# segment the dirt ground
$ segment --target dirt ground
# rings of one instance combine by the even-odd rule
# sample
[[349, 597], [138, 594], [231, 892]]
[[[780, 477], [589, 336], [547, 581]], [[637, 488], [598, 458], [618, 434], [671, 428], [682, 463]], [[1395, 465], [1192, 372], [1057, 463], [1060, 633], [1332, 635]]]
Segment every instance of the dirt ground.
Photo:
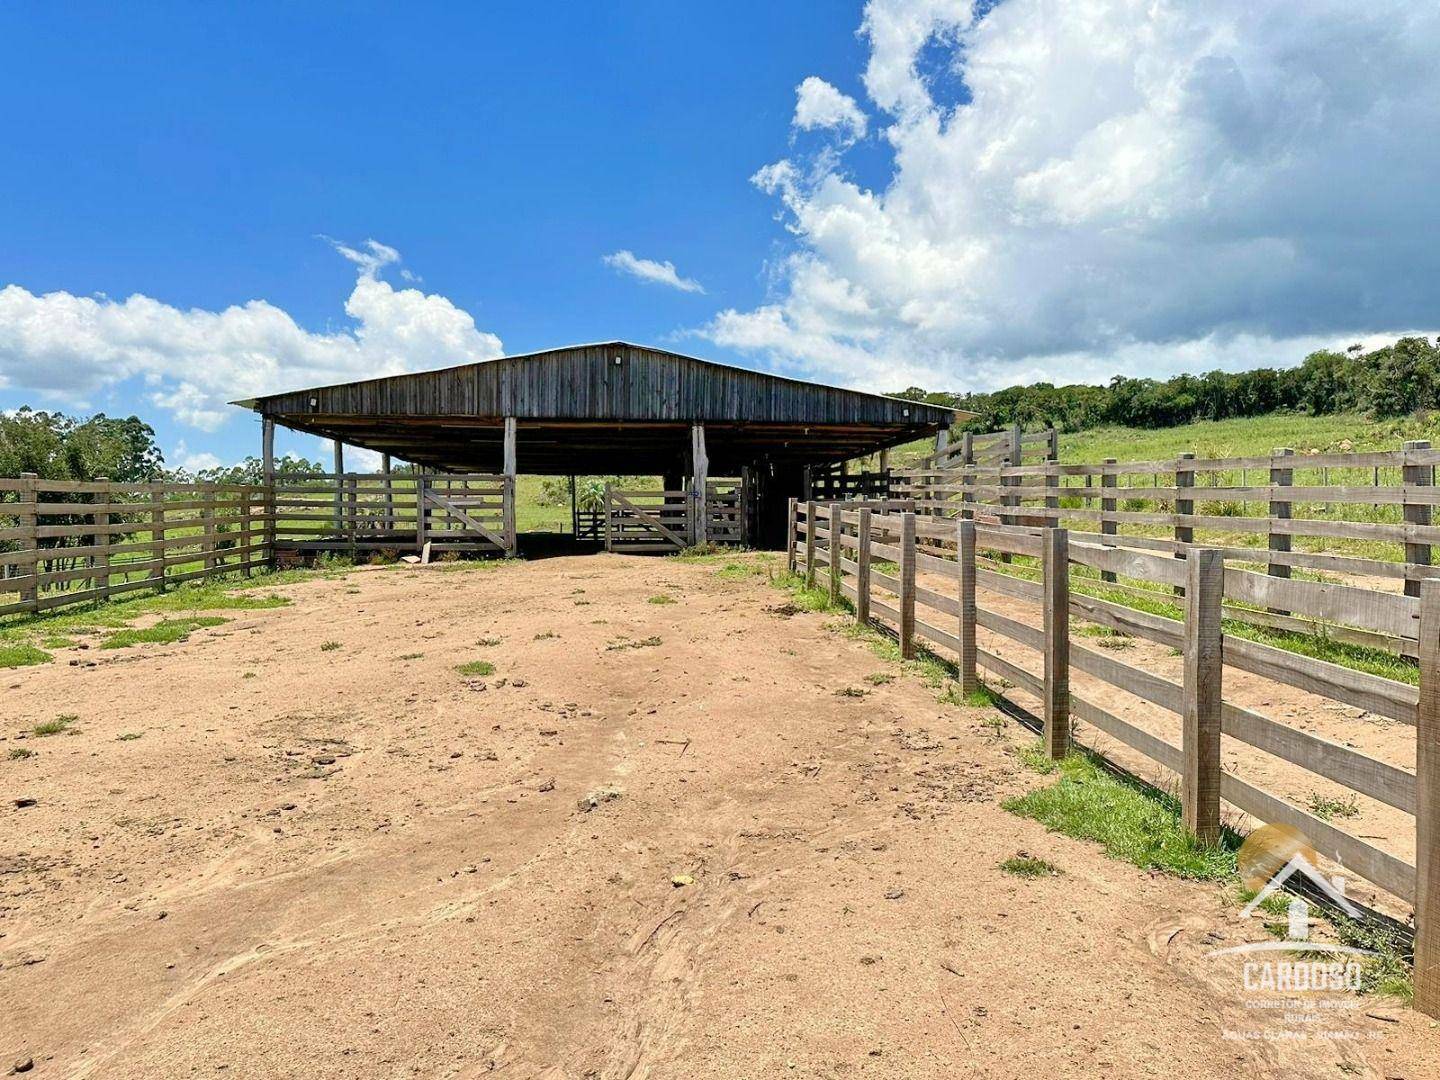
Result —
[[[944, 705], [912, 675], [873, 687], [863, 676], [899, 670], [815, 615], [789, 613], [763, 576], [717, 575], [718, 564], [590, 555], [478, 568], [369, 569], [283, 587], [293, 606], [246, 612], [179, 644], [60, 654], [56, 664], [7, 672], [0, 781], [0, 1069], [33, 1058], [32, 1076], [147, 1077], [925, 1077], [1144, 1076], [1427, 1077], [1440, 1075], [1440, 1034], [1428, 1020], [1382, 1001], [1345, 997], [1325, 1023], [1337, 1038], [1298, 1040], [1296, 1026], [1243, 991], [1239, 961], [1204, 954], [1266, 935], [1219, 887], [1148, 874], [1001, 809], [1001, 799], [1047, 782], [1016, 760], [1027, 733], [986, 723], [994, 711]], [[1062, 875], [1023, 881], [997, 865], [1023, 851], [1055, 862]], [[79, 717], [69, 733], [19, 742], [16, 734], [61, 712]], [[456, 664], [489, 659], [493, 674], [465, 678]], [[5, 759], [19, 745], [39, 752], [26, 760]]]

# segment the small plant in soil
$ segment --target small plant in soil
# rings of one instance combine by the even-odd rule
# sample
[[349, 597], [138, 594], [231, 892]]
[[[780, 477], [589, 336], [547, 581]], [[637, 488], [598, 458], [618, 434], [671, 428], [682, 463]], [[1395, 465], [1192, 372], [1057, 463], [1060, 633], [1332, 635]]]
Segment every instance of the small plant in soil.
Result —
[[35, 756], [36, 752], [32, 749], [21, 747], [11, 749], [8, 753], [9, 760], [15, 761], [27, 759]]
[[330, 640], [321, 644], [320, 648], [322, 652], [326, 652], [335, 651], [341, 648], [341, 642]]
[[866, 676], [865, 680], [873, 685], [878, 686], [890, 683], [895, 680], [895, 675], [888, 673], [873, 673]]
[[479, 638], [476, 642], [477, 646], [488, 648], [499, 646], [502, 642], [502, 638], [491, 636]]
[[1308, 801], [1309, 808], [1317, 817], [1327, 821], [1337, 818], [1348, 819], [1359, 815], [1360, 809], [1356, 795], [1352, 795], [1342, 797], [1331, 797], [1312, 792]]
[[677, 602], [674, 598], [666, 594], [655, 594], [648, 598], [647, 603], [654, 605], [662, 605], [673, 604]]
[[125, 732], [127, 733], [122, 733], [117, 736], [118, 741], [132, 741], [140, 739], [143, 733], [135, 732]]
[[535, 634], [533, 640], [538, 641], [558, 638], [558, 634], [551, 631], [546, 631]]
[[410, 653], [402, 654], [397, 657], [398, 660], [403, 661], [417, 660], [423, 657], [423, 653], [415, 652], [417, 653]]
[[461, 664], [456, 667], [457, 672], [463, 676], [470, 677], [480, 677], [492, 675], [495, 670], [494, 664], [486, 660], [475, 660]]
[[1004, 872], [1021, 878], [1032, 879], [1059, 875], [1063, 872], [1053, 864], [1041, 858], [1022, 852], [1001, 862], [998, 867]]
[[848, 698], [862, 698], [869, 692], [862, 688], [846, 686], [835, 691], [836, 696]]
[[63, 733], [78, 721], [79, 717], [74, 714], [62, 714], [51, 720], [38, 723], [33, 729], [33, 734], [38, 737], [52, 736]]

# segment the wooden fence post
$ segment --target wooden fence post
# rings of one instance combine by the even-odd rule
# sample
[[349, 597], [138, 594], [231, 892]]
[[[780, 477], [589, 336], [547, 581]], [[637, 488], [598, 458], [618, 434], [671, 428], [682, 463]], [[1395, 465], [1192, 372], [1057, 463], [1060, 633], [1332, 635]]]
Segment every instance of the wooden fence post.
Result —
[[425, 502], [425, 493], [426, 479], [425, 475], [417, 464], [414, 474], [414, 488], [416, 507], [416, 551], [423, 553], [425, 545], [427, 541], [428, 527]]
[[959, 680], [962, 693], [968, 694], [978, 690], [976, 629], [977, 623], [976, 600], [976, 553], [975, 524], [973, 520], [960, 520], [957, 524], [957, 553], [959, 592], [958, 638], [960, 646], [958, 654]]
[[158, 565], [150, 572], [154, 587], [158, 592], [163, 593], [166, 587], [166, 569], [165, 564], [169, 549], [166, 544], [166, 532], [167, 528], [164, 485], [159, 483], [147, 484], [151, 499], [150, 556]]
[[[611, 485], [607, 482], [604, 487], [604, 542], [605, 550], [610, 553], [613, 549], [612, 520], [612, 504]], [[793, 510], [793, 500], [791, 500]]]
[[902, 657], [908, 660], [914, 656], [916, 545], [916, 515], [911, 511], [901, 516], [899, 622], [899, 639]]
[[[1402, 470], [1403, 483], [1407, 486], [1429, 486], [1434, 484], [1434, 465], [1405, 465]], [[1404, 520], [1407, 524], [1428, 525], [1432, 522], [1432, 507], [1427, 504], [1412, 504], [1407, 499], [1403, 509]], [[1432, 554], [1430, 544], [1407, 544], [1405, 546], [1405, 561], [1410, 564], [1427, 566], [1431, 564]], [[1404, 586], [1406, 596], [1420, 596], [1420, 579], [1407, 576]], [[1404, 450], [1429, 450], [1431, 443], [1427, 440], [1415, 440], [1404, 443]]]
[[837, 604], [841, 596], [841, 576], [842, 538], [844, 529], [843, 516], [838, 504], [831, 504], [830, 511], [827, 552], [829, 563], [829, 600], [832, 605]]
[[1042, 555], [1043, 572], [1044, 666], [1044, 736], [1046, 753], [1053, 760], [1061, 760], [1070, 750], [1069, 640], [1068, 532], [1061, 527], [1044, 531]]
[[1191, 548], [1188, 555], [1187, 572], [1182, 726], [1183, 738], [1182, 808], [1184, 825], [1203, 843], [1212, 844], [1220, 840], [1221, 714], [1223, 672], [1223, 645], [1221, 619], [1224, 581], [1224, 562], [1219, 549]]
[[32, 552], [34, 559], [30, 566], [30, 579], [28, 584], [22, 583], [20, 589], [20, 602], [28, 605], [32, 612], [39, 610], [38, 599], [38, 584], [41, 566], [37, 530], [37, 516], [35, 508], [38, 501], [38, 475], [32, 472], [20, 473], [20, 479], [24, 482], [17, 494], [17, 526], [21, 531], [20, 550]]
[[[90, 585], [100, 589], [102, 600], [110, 596], [111, 577], [109, 548], [113, 535], [108, 531], [113, 519], [108, 509], [91, 515], [96, 545], [103, 550], [104, 554], [97, 554], [92, 557], [92, 568], [94, 572]], [[107, 505], [111, 498], [109, 477], [96, 477], [96, 484], [99, 489], [96, 494]]]
[[[961, 478], [962, 487], [972, 487], [975, 482], [973, 432], [967, 431], [962, 434], [962, 466], [963, 474]], [[962, 508], [959, 515], [963, 517], [968, 514], [973, 517], [973, 509], [965, 509], [964, 504], [975, 502], [975, 496], [973, 492], [962, 491], [961, 496]]]
[[203, 571], [202, 580], [208, 580], [216, 566], [217, 531], [216, 514], [216, 501], [215, 484], [204, 484], [201, 489], [202, 501], [201, 517], [202, 529], [200, 545], [201, 549]]
[[[1293, 469], [1289, 467], [1276, 467], [1274, 459], [1294, 456], [1293, 448], [1276, 448], [1273, 453], [1269, 477], [1271, 486], [1291, 486], [1293, 482]], [[1289, 499], [1276, 499], [1273, 492], [1269, 507], [1270, 520], [1289, 520], [1292, 515], [1292, 505]], [[1272, 529], [1268, 536], [1268, 550], [1278, 552], [1289, 552], [1291, 548], [1291, 536], [1287, 533], [1278, 533]], [[1267, 567], [1267, 573], [1272, 577], [1291, 578], [1291, 568], [1289, 564], [1271, 562]], [[1283, 609], [1269, 608], [1270, 613], [1288, 615], [1290, 611]]]
[[859, 521], [857, 532], [856, 621], [861, 625], [868, 624], [870, 617], [871, 562], [871, 510], [866, 506], [858, 511]]
[[1421, 581], [1419, 637], [1420, 690], [1417, 714], [1416, 801], [1416, 874], [1415, 919], [1416, 928], [1413, 972], [1414, 1008], [1432, 1017], [1440, 1019], [1440, 849], [1440, 749], [1440, 580]]
[[[1060, 483], [1059, 463], [1057, 457], [1048, 457], [1045, 463], [1045, 471], [1043, 475], [1043, 482], [1046, 488], [1052, 488], [1058, 490]], [[1060, 522], [1060, 500], [1058, 494], [1047, 494], [1044, 498], [1043, 506], [1048, 510], [1055, 511], [1054, 515], [1046, 514], [1045, 525], [1052, 527], [1058, 526]]]
[[335, 487], [333, 501], [333, 529], [337, 540], [343, 538], [343, 519], [345, 483], [344, 478], [344, 444], [337, 438], [334, 442], [334, 483]]
[[798, 518], [797, 514], [798, 502], [796, 498], [790, 497], [787, 502], [787, 518], [786, 535], [787, 557], [787, 569], [789, 573], [794, 574], [797, 566], [796, 547], [798, 539]]
[[815, 581], [815, 539], [817, 518], [815, 501], [810, 500], [806, 502], [806, 526], [804, 556], [804, 584], [806, 588], [813, 588]]
[[272, 418], [265, 416], [262, 420], [262, 469], [263, 497], [262, 511], [264, 515], [263, 536], [267, 566], [272, 569], [277, 565], [275, 542], [277, 529], [276, 510], [277, 504], [275, 486], [274, 438], [275, 424]]
[[[1111, 516], [1117, 511], [1117, 500], [1113, 495], [1107, 498], [1101, 497], [1101, 518], [1100, 531], [1103, 536], [1117, 535], [1117, 523]], [[1105, 458], [1103, 462], [1104, 467], [1100, 479], [1101, 487], [1113, 489], [1117, 486], [1117, 475], [1111, 467], [1117, 464], [1117, 458]], [[1118, 576], [1112, 571], [1101, 571], [1100, 577], [1103, 582], [1115, 582]]]
[[[1194, 487], [1195, 475], [1193, 468], [1185, 468], [1183, 463], [1192, 462], [1195, 458], [1194, 452], [1179, 453], [1175, 475], [1175, 485], [1177, 489]], [[1192, 526], [1176, 524], [1174, 528], [1174, 539], [1178, 542], [1189, 544], [1193, 543], [1194, 530]], [[1175, 515], [1194, 515], [1194, 499], [1182, 499], [1177, 496], [1175, 503]], [[1174, 586], [1174, 592], [1178, 595], [1185, 595], [1185, 586]], [[1185, 552], [1176, 552], [1176, 558], [1186, 558]]]

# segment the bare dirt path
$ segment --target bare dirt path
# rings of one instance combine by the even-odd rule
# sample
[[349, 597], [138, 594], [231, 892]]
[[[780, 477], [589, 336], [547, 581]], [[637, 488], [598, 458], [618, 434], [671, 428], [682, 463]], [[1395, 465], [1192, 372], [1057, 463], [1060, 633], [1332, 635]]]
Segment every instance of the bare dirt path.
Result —
[[[1280, 1018], [1246, 1009], [1237, 967], [1202, 954], [1264, 934], [1215, 888], [1146, 874], [999, 808], [1001, 799], [1043, 782], [1015, 759], [1022, 731], [995, 732], [983, 710], [943, 706], [913, 677], [871, 687], [865, 674], [897, 670], [814, 615], [775, 613], [782, 597], [757, 576], [735, 581], [712, 564], [594, 556], [479, 568], [376, 569], [284, 587], [294, 606], [244, 613], [181, 644], [82, 654], [97, 666], [54, 665], [6, 673], [0, 796], [0, 1066], [33, 1056], [36, 1077], [479, 1077], [1002, 1077], [1091, 1074], [1130, 1076], [1435, 1076], [1436, 1033], [1425, 1020], [1388, 1006], [1362, 1004], [1334, 1021], [1353, 1041], [1228, 1040], [1224, 1031], [1286, 1031]], [[1028, 882], [997, 867], [1023, 850], [1049, 859], [1065, 873]], [[62, 712], [78, 716], [71, 733], [17, 743], [15, 733]], [[489, 659], [495, 673], [467, 680], [454, 665]], [[24, 761], [3, 758], [19, 744], [39, 751]]]

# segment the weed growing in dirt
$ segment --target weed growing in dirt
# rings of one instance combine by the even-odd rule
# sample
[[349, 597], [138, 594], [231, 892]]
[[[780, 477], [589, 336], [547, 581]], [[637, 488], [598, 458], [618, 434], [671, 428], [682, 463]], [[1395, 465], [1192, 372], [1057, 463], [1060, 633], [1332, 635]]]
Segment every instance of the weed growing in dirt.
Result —
[[64, 733], [80, 718], [74, 714], [60, 714], [52, 720], [42, 722], [34, 726], [32, 730], [33, 735], [40, 737], [51, 736]]
[[44, 637], [39, 644], [45, 649], [62, 649], [74, 647], [77, 643], [74, 639], [64, 636], [57, 635]]
[[716, 572], [715, 577], [727, 581], [740, 581], [747, 580], [753, 577], [764, 576], [768, 568], [763, 562], [748, 562], [729, 561]]
[[809, 612], [824, 612], [848, 610], [848, 604], [843, 600], [832, 602], [826, 589], [806, 586], [803, 575], [785, 571], [776, 575], [771, 581], [774, 585], [790, 594], [792, 603], [801, 610]]
[[99, 647], [103, 649], [125, 648], [143, 643], [167, 644], [185, 641], [194, 630], [216, 626], [229, 622], [226, 618], [215, 616], [198, 616], [179, 619], [166, 619], [148, 628], [127, 628], [114, 631], [106, 636]]
[[846, 686], [835, 691], [836, 696], [848, 698], [863, 698], [869, 691], [862, 688]]
[[32, 749], [20, 747], [11, 749], [8, 754], [8, 759], [14, 761], [23, 760], [35, 756], [36, 752]]
[[866, 676], [865, 680], [873, 685], [879, 686], [893, 682], [897, 676], [889, 673], [873, 673]]
[[463, 676], [471, 677], [488, 676], [494, 673], [495, 669], [493, 662], [485, 660], [476, 660], [457, 665], [456, 671]]
[[1146, 869], [1157, 869], [1185, 878], [1204, 880], [1228, 880], [1236, 874], [1235, 853], [1228, 844], [1203, 845], [1182, 826], [1178, 804], [1170, 796], [1154, 792], [1104, 771], [1090, 754], [1076, 750], [1059, 763], [1059, 781], [1002, 803], [1009, 812], [1036, 820], [1050, 829], [1072, 837], [1099, 842], [1107, 854]]
[[490, 636], [478, 638], [475, 645], [485, 648], [490, 648], [499, 646], [502, 642], [501, 637]]
[[663, 643], [659, 636], [651, 636], [646, 638], [637, 640], [624, 640], [612, 643], [606, 646], [607, 651], [615, 651], [659, 646]]
[[339, 650], [342, 647], [340, 642], [332, 640], [327, 640], [321, 644], [320, 649], [323, 652], [327, 652]]
[[677, 602], [674, 598], [666, 594], [655, 594], [648, 598], [647, 603], [654, 605], [664, 605], [673, 604]]
[[122, 733], [117, 736], [117, 741], [132, 741], [140, 739], [144, 733], [134, 732], [125, 732], [127, 733]]
[[1376, 954], [1364, 959], [1361, 966], [1360, 991], [1393, 996], [1408, 1003], [1413, 995], [1412, 967], [1404, 940], [1398, 931], [1386, 925], [1354, 920], [1338, 914], [1329, 920], [1340, 942], [1345, 945], [1370, 951]]
[[996, 695], [982, 684], [965, 695], [964, 702], [968, 706], [980, 708], [994, 706], [997, 701]]
[[1060, 875], [1063, 871], [1053, 864], [1043, 859], [1021, 852], [1015, 856], [1004, 860], [999, 865], [999, 869], [1006, 873], [1023, 878], [1030, 879]]
[[413, 653], [402, 654], [397, 657], [397, 660], [402, 661], [418, 660], [425, 655], [422, 653], [417, 652]]
[[1360, 811], [1357, 797], [1353, 794], [1341, 797], [1331, 797], [1312, 792], [1308, 800], [1309, 809], [1318, 817], [1327, 821], [1337, 818], [1352, 818], [1358, 816]]
[[21, 667], [46, 663], [53, 659], [51, 654], [30, 644], [0, 641], [0, 669]]
[[560, 637], [557, 633], [550, 631], [544, 631], [534, 635], [533, 640], [537, 641], [554, 639]]
[[1048, 755], [1041, 743], [1037, 742], [1026, 743], [1019, 751], [1018, 755], [1021, 761], [1025, 766], [1038, 773], [1046, 775], [1054, 773], [1060, 765]]

